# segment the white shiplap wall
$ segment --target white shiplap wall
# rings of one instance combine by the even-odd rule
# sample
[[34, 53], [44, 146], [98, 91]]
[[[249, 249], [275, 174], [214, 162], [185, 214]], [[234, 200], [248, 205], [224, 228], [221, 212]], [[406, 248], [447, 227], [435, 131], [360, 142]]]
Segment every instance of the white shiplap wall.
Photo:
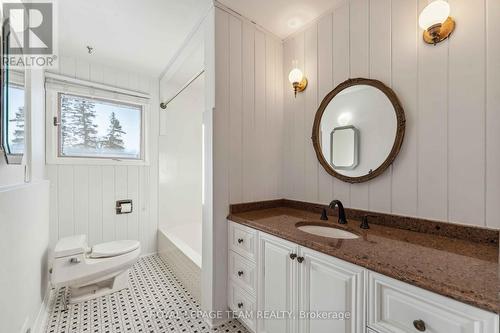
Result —
[[[351, 0], [344, 3], [284, 42], [284, 77], [288, 74], [295, 58], [309, 80], [309, 88], [295, 99], [288, 84], [284, 86], [284, 196], [293, 199], [325, 203], [334, 198], [340, 199], [349, 207], [421, 217], [495, 228], [500, 228], [500, 108], [500, 44], [498, 38], [500, 31], [500, 3], [496, 0], [450, 0], [452, 15], [456, 18], [457, 27], [451, 39], [436, 46], [423, 44], [418, 22], [418, 13], [427, 5], [427, 0]], [[367, 183], [348, 185], [329, 176], [317, 162], [310, 139], [313, 119], [317, 107], [326, 93], [349, 77], [366, 77], [380, 80], [393, 88], [403, 104], [407, 119], [406, 135], [402, 150], [392, 167], [379, 177]]]
[[[220, 8], [216, 8], [216, 35], [217, 41], [216, 58], [221, 61], [216, 62], [216, 74], [217, 78], [216, 93], [216, 112], [223, 113], [227, 138], [219, 138], [227, 141], [228, 156], [229, 200], [232, 203], [281, 198], [281, 171], [283, 114], [282, 99], [282, 66], [283, 52], [281, 40], [248, 21]], [[214, 130], [219, 134], [216, 122]]]
[[283, 53], [281, 40], [217, 3], [216, 8], [208, 14], [205, 41], [205, 58], [206, 108], [203, 119], [205, 127], [205, 204], [203, 210], [203, 244], [202, 257], [203, 263], [202, 278], [202, 309], [207, 310], [227, 310], [227, 218], [230, 203], [281, 198], [282, 129], [283, 125], [282, 89]]
[[[51, 185], [50, 230], [51, 246], [61, 237], [77, 234], [87, 234], [89, 245], [107, 241], [122, 239], [136, 239], [140, 241], [143, 253], [151, 253], [156, 251], [156, 236], [158, 216], [158, 168], [157, 158], [158, 152], [158, 97], [159, 83], [157, 79], [126, 71], [99, 65], [71, 57], [60, 57], [59, 73], [67, 76], [134, 90], [149, 92], [151, 96], [150, 139], [150, 166], [109, 166], [87, 165], [48, 165], [47, 170]], [[134, 204], [134, 210], [132, 214], [115, 215], [115, 200], [132, 199]]]

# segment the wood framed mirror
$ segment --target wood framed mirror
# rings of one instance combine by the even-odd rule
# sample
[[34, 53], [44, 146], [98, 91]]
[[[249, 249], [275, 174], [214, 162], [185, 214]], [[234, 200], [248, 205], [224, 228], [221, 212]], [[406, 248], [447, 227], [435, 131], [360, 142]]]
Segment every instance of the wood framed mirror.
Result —
[[333, 176], [343, 181], [351, 183], [358, 183], [370, 180], [380, 175], [393, 163], [401, 148], [404, 137], [406, 120], [402, 105], [393, 90], [380, 81], [363, 78], [347, 79], [325, 96], [316, 113], [312, 131], [312, 139], [317, 158], [325, 170]]

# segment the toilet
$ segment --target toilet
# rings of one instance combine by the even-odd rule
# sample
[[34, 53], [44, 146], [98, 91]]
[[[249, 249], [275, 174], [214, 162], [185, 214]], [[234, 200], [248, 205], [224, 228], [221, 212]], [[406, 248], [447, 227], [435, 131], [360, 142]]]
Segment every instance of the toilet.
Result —
[[50, 271], [50, 278], [53, 288], [69, 287], [69, 303], [78, 303], [128, 288], [128, 270], [136, 261], [140, 253], [140, 242], [135, 240], [121, 240], [103, 243], [88, 247], [85, 234], [60, 239], [54, 248], [53, 260]]

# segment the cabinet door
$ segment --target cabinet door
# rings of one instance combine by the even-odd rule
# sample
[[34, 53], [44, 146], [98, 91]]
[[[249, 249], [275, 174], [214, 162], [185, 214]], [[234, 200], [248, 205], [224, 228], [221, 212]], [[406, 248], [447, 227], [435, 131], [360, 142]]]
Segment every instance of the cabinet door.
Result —
[[259, 319], [259, 333], [292, 333], [296, 332], [296, 321], [293, 317], [297, 302], [297, 261], [289, 256], [293, 254], [297, 255], [298, 245], [260, 232], [259, 241], [259, 295], [258, 306], [261, 316]]
[[299, 297], [299, 332], [304, 333], [364, 333], [364, 270], [360, 267], [306, 248], [300, 247], [300, 257], [305, 258], [299, 265], [300, 292]]
[[380, 333], [412, 333], [422, 331], [429, 333], [499, 333], [499, 315], [479, 309], [422, 289], [370, 271], [368, 277], [369, 282], [368, 307], [368, 325]]

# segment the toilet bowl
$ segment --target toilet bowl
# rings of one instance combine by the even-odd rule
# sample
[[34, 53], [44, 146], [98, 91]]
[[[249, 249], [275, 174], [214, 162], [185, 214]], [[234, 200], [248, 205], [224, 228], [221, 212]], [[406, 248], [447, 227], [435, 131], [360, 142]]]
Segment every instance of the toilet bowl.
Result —
[[88, 300], [124, 289], [128, 287], [128, 271], [138, 258], [140, 251], [140, 243], [135, 240], [119, 240], [95, 245], [89, 249], [85, 235], [79, 235], [60, 239], [55, 246], [50, 278], [54, 288], [69, 287], [69, 303], [76, 303]]

